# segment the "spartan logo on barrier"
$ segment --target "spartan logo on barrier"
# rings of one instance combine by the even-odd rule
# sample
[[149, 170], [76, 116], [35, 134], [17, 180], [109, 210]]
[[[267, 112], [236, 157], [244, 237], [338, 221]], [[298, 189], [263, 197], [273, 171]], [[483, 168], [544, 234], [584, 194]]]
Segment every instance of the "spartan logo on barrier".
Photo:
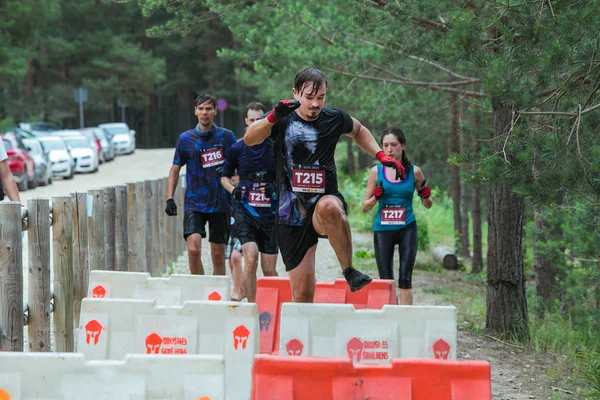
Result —
[[146, 353], [149, 354], [159, 354], [160, 349], [163, 339], [158, 335], [159, 334], [153, 333], [146, 337]]
[[260, 331], [264, 331], [263, 330], [268, 333], [270, 325], [271, 321], [271, 315], [269, 312], [265, 311], [259, 315]]
[[93, 345], [97, 345], [103, 326], [96, 320], [92, 320], [87, 323], [85, 327], [86, 337], [86, 344], [90, 344], [90, 341], [93, 340]]
[[94, 287], [92, 291], [92, 297], [95, 298], [104, 298], [106, 294], [106, 289], [101, 285], [97, 285], [99, 286]]
[[286, 348], [288, 355], [293, 356], [300, 356], [302, 353], [303, 349], [303, 345], [301, 341], [297, 339], [292, 339], [287, 343]]
[[249, 339], [250, 331], [243, 325], [239, 325], [241, 326], [236, 327], [233, 332], [234, 342], [234, 347], [237, 351], [241, 345], [241, 349], [245, 349], [247, 345], [248, 337]]
[[208, 300], [215, 301], [219, 301], [223, 298], [222, 297], [218, 292], [214, 291], [208, 295]]
[[434, 343], [433, 346], [434, 353], [435, 359], [440, 359], [447, 360], [449, 356], [451, 347], [450, 346], [445, 340], [441, 339], [440, 339]]
[[364, 346], [362, 341], [355, 337], [348, 341], [346, 348], [348, 356], [353, 362], [360, 362], [362, 357], [363, 348]]

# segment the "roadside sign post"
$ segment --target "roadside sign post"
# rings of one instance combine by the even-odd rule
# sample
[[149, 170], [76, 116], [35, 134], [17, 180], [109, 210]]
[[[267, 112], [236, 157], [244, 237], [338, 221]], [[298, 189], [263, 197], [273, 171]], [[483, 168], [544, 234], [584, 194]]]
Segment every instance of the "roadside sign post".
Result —
[[123, 102], [120, 97], [118, 98], [117, 99], [117, 104], [120, 108], [121, 110], [121, 120], [122, 122], [126, 122], [126, 103]]
[[224, 123], [224, 111], [227, 109], [228, 105], [227, 100], [222, 98], [217, 100], [217, 108], [219, 112], [220, 110], [220, 126], [223, 127]]
[[79, 103], [79, 112], [80, 128], [84, 128], [84, 116], [83, 103], [88, 101], [88, 93], [86, 88], [79, 87], [76, 91], [75, 89], [74, 97], [75, 101]]

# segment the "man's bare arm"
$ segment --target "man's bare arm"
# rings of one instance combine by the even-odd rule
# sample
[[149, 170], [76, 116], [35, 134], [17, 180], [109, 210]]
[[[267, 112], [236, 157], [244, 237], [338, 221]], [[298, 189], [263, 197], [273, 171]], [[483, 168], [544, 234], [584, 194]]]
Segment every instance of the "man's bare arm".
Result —
[[273, 127], [274, 123], [269, 122], [266, 118], [256, 121], [249, 126], [243, 138], [245, 144], [251, 146], [256, 145], [262, 143], [265, 139], [271, 135], [271, 128]]
[[167, 191], [167, 200], [173, 198], [175, 191], [176, 188], [178, 183], [181, 166], [173, 164], [170, 170], [168, 178]]
[[358, 147], [373, 157], [376, 157], [377, 152], [381, 151], [381, 148], [369, 130], [356, 119], [352, 117], [354, 123], [353, 130], [349, 133], [345, 135], [351, 137]]
[[230, 178], [226, 176], [222, 176], [221, 179], [221, 183], [227, 192], [232, 193], [235, 188], [235, 187], [232, 182], [231, 178]]
[[271, 112], [263, 119], [256, 121], [248, 127], [243, 139], [244, 139], [245, 144], [251, 146], [262, 143], [267, 137], [271, 135], [271, 130], [273, 126], [278, 120], [292, 112], [300, 106], [300, 102], [296, 100], [280, 100], [275, 106]]
[[16, 201], [21, 202], [20, 198], [18, 188], [15, 180], [6, 160], [0, 161], [0, 180], [2, 183], [3, 188], [8, 198], [12, 201]]

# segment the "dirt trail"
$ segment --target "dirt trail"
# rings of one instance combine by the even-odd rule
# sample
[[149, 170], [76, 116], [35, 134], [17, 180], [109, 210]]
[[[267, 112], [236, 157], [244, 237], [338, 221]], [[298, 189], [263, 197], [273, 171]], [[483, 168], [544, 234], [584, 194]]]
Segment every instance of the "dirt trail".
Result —
[[[551, 399], [551, 393], [552, 381], [546, 376], [545, 371], [552, 364], [538, 356], [536, 360], [523, 356], [523, 351], [484, 336], [480, 337], [465, 329], [459, 321], [458, 334], [458, 360], [481, 360], [490, 362], [492, 367], [492, 388], [494, 400], [516, 400]], [[419, 305], [450, 305], [442, 302], [436, 297], [428, 293], [427, 289], [444, 287], [451, 288], [459, 282], [456, 277], [421, 271], [416, 271], [413, 277], [414, 297], [414, 304]], [[320, 239], [316, 257], [318, 261], [316, 274], [318, 281], [332, 281], [342, 277], [335, 253], [327, 240]], [[353, 242], [355, 249], [372, 249], [372, 236], [364, 233], [354, 233]], [[174, 266], [174, 273], [188, 273], [187, 255], [183, 254]], [[210, 254], [207, 241], [203, 241], [202, 258], [207, 272], [211, 272]], [[278, 276], [288, 276], [279, 256], [277, 266]], [[377, 277], [377, 271], [370, 271], [372, 277]], [[259, 276], [263, 275], [259, 267]]]

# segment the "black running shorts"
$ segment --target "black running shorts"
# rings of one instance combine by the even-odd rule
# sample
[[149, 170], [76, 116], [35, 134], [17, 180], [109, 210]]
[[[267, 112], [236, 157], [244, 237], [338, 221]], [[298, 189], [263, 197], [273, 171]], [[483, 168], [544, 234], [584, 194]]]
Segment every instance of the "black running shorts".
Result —
[[[316, 205], [308, 211], [304, 220], [304, 224], [300, 226], [296, 226], [280, 224], [277, 225], [277, 234], [279, 249], [281, 253], [283, 261], [286, 267], [286, 271], [290, 271], [297, 267], [302, 261], [308, 250], [317, 243], [319, 238], [327, 238], [327, 236], [319, 235], [315, 230], [312, 223], [312, 219]], [[341, 194], [333, 195], [341, 200], [346, 214], [347, 214], [347, 204]]]
[[228, 240], [230, 219], [229, 213], [225, 212], [209, 213], [205, 213], [193, 211], [187, 211], [184, 216], [184, 239], [185, 239], [192, 234], [199, 233], [204, 239], [207, 236], [205, 226], [207, 221], [209, 224], [209, 234], [210, 232], [209, 242], [217, 244], [226, 244]]
[[240, 241], [243, 246], [246, 243], [252, 242], [256, 243], [260, 252], [266, 254], [278, 254], [278, 249], [275, 225], [275, 216], [270, 218], [262, 217], [254, 217], [245, 213], [237, 212], [236, 215], [235, 230], [234, 234]]

